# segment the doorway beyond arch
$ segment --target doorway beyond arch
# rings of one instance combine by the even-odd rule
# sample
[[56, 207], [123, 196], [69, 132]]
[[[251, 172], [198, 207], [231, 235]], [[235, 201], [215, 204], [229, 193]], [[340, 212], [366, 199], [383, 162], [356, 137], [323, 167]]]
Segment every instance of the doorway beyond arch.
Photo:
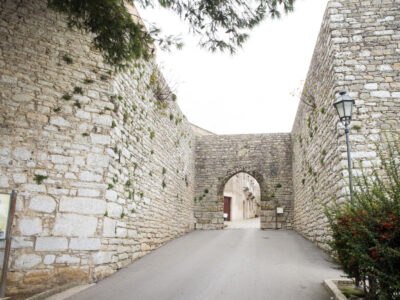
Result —
[[224, 205], [224, 222], [225, 228], [260, 228], [260, 219], [259, 219], [261, 207], [260, 187], [256, 179], [247, 173], [239, 172], [231, 177], [226, 183], [223, 191]]

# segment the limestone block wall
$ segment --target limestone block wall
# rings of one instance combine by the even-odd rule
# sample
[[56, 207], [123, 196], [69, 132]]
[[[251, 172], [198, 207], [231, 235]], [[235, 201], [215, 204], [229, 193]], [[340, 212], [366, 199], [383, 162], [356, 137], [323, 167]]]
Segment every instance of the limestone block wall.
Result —
[[292, 131], [293, 149], [294, 215], [294, 228], [321, 247], [326, 248], [327, 228], [327, 221], [323, 213], [321, 202], [326, 203], [335, 198], [344, 201], [347, 188], [347, 162], [344, 130], [332, 105], [341, 90], [346, 90], [356, 101], [356, 105], [350, 135], [353, 161], [356, 165], [354, 175], [359, 174], [357, 170], [359, 165], [368, 168], [377, 162], [377, 156], [375, 142], [380, 142], [382, 130], [392, 128], [399, 129], [400, 103], [400, 13], [398, 0], [376, 1], [367, 1], [331, 0], [328, 4], [304, 89], [303, 100], [307, 102], [311, 99], [315, 98], [315, 107], [300, 103]]
[[103, 62], [102, 56], [92, 47], [90, 35], [68, 28], [64, 17], [46, 8], [46, 1], [29, 0], [21, 2], [1, 0], [0, 8], [0, 192], [17, 191], [18, 195], [8, 279], [8, 292], [13, 293], [21, 290], [36, 291], [66, 282], [96, 280], [108, 275], [168, 241], [193, 229], [194, 167], [193, 151], [194, 139], [190, 126], [174, 101], [158, 103], [152, 92], [150, 78], [157, 68], [153, 62], [137, 61], [124, 72], [118, 72]]
[[195, 203], [194, 210], [197, 229], [222, 229], [224, 221], [223, 216], [223, 192], [225, 184], [234, 175], [241, 172], [247, 173], [254, 177], [260, 186], [261, 196], [261, 204], [260, 223], [262, 229], [275, 228], [275, 206], [284, 206], [284, 214], [278, 217], [278, 228], [292, 228], [292, 177], [291, 134], [256, 134], [254, 135], [209, 135], [196, 137], [195, 164], [196, 171], [195, 180]]

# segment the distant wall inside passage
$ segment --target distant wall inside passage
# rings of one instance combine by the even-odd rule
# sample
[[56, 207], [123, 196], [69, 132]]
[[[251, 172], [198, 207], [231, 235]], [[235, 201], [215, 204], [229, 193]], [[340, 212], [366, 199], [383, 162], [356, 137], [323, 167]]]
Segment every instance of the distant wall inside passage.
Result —
[[260, 217], [262, 229], [275, 228], [275, 210], [278, 205], [284, 208], [284, 214], [278, 216], [277, 224], [278, 228], [292, 228], [292, 211], [293, 207], [292, 196], [292, 171], [291, 134], [256, 134], [254, 135], [209, 135], [196, 137], [195, 162], [196, 175], [195, 180], [195, 199], [194, 210], [197, 229], [222, 229], [224, 221], [223, 214], [223, 192], [226, 182], [237, 173], [244, 172], [249, 174], [255, 178], [260, 186], [261, 196], [261, 208]]

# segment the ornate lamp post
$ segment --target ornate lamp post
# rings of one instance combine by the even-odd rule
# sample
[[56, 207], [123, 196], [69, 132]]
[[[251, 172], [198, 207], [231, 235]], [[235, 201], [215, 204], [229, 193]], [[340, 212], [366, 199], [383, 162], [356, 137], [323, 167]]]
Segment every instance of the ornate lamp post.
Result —
[[350, 150], [349, 137], [349, 125], [352, 119], [353, 108], [355, 101], [348, 95], [347, 95], [346, 91], [342, 91], [334, 104], [334, 108], [335, 107], [339, 116], [340, 120], [345, 127], [346, 140], [347, 150], [347, 154], [349, 174], [350, 195], [350, 199], [353, 203], [353, 195], [352, 172], [352, 167]]

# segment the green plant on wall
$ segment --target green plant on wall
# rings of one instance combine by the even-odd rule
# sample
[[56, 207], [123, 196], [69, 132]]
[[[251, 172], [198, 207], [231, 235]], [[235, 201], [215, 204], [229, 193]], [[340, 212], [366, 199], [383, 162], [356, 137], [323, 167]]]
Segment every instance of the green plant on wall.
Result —
[[70, 94], [66, 93], [62, 96], [62, 99], [67, 101], [71, 99], [72, 97]]
[[35, 174], [33, 179], [36, 183], [37, 184], [39, 185], [40, 184], [45, 180], [48, 179], [48, 176], [43, 175], [39, 174]]
[[298, 140], [300, 144], [301, 146], [303, 141], [303, 140], [301, 135], [298, 135]]
[[73, 63], [73, 59], [67, 54], [64, 54], [62, 58], [64, 62], [68, 63], [66, 64], [71, 64]]
[[77, 100], [76, 99], [73, 105], [78, 108], [80, 109], [81, 107], [81, 105], [79, 101]]
[[84, 80], [85, 85], [86, 84], [90, 84], [94, 83], [94, 80], [87, 78]]
[[123, 115], [123, 124], [126, 124], [128, 120], [129, 116], [129, 114], [126, 110]]
[[83, 89], [81, 87], [77, 86], [75, 86], [73, 91], [75, 95], [76, 94], [80, 94], [83, 95]]

